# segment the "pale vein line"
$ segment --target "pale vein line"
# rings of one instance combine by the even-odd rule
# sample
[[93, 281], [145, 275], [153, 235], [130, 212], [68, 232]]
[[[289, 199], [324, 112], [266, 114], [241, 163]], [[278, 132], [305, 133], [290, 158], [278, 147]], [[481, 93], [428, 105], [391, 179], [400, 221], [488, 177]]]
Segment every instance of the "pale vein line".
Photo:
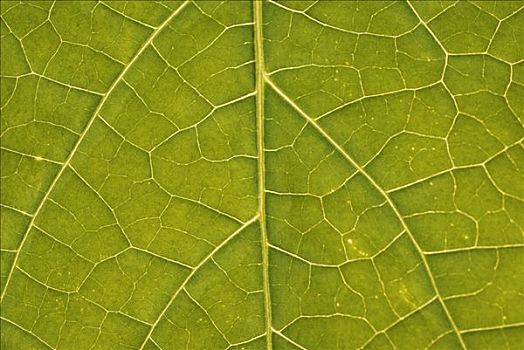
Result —
[[404, 189], [437, 177], [445, 174], [467, 169], [482, 168], [487, 172], [486, 165], [501, 155], [505, 153], [511, 148], [520, 144], [524, 141], [524, 137], [511, 144], [507, 145], [503, 148], [492, 155], [488, 158], [481, 162], [473, 164], [469, 164], [457, 166], [438, 172], [412, 182], [388, 189], [387, 192], [390, 193]]
[[50, 349], [54, 349], [53, 347], [46, 342], [41, 338], [35, 334], [19, 325], [12, 321], [8, 319], [3, 316], [0, 316], [0, 319], [12, 325], [35, 338], [36, 339], [43, 345], [49, 348]]
[[363, 349], [369, 344], [377, 337], [382, 334], [384, 334], [387, 338], [387, 332], [403, 321], [411, 317], [416, 314], [421, 312], [428, 306], [432, 303], [434, 302], [437, 297], [435, 296], [434, 296], [416, 309], [415, 309], [404, 315], [399, 317], [398, 319], [385, 328], [379, 331], [379, 332], [375, 334], [362, 345], [359, 349]]
[[0, 302], [2, 301], [10, 283], [12, 274], [17, 263], [21, 252], [29, 232], [33, 226], [38, 215], [44, 204], [61, 176], [68, 167], [79, 146], [85, 137], [88, 131], [95, 121], [98, 114], [108, 98], [113, 91], [132, 65], [136, 62], [141, 55], [157, 36], [168, 24], [190, 1], [186, 1], [179, 7], [152, 33], [148, 39], [131, 60], [123, 69], [119, 75], [114, 81], [102, 98], [88, 123], [75, 144], [68, 157], [55, 177], [49, 188], [40, 202], [30, 222], [21, 242], [12, 264], [11, 268], [7, 277], [6, 283], [0, 297]]
[[258, 210], [260, 217], [263, 283], [266, 333], [266, 345], [268, 350], [272, 350], [272, 342], [271, 325], [272, 321], [269, 273], [269, 252], [266, 215], [265, 190], [265, 159], [264, 154], [265, 150], [264, 133], [264, 96], [265, 82], [264, 77], [265, 71], [264, 62], [262, 9], [263, 5], [262, 1], [253, 0], [254, 11], [255, 45], [256, 79], [256, 111], [258, 162]]
[[2, 145], [0, 148], [2, 150], [11, 153], [24, 157], [30, 158], [34, 160], [41, 161], [43, 161], [58, 165], [63, 165], [63, 163], [49, 159], [38, 156], [32, 155], [33, 154], [28, 154], [9, 148]]
[[507, 244], [495, 246], [472, 246], [468, 247], [454, 248], [446, 250], [431, 251], [425, 252], [425, 255], [430, 255], [449, 254], [467, 252], [469, 253], [473, 251], [480, 250], [492, 250], [507, 249], [520, 248], [524, 248], [524, 244], [517, 243], [515, 244]]
[[144, 22], [142, 22], [122, 12], [120, 12], [115, 9], [109, 5], [104, 2], [105, 1], [100, 1], [99, 3], [110, 11], [119, 15], [123, 17], [128, 20], [143, 26], [147, 27], [151, 29], [154, 29], [155, 27], [151, 25]]
[[263, 333], [259, 335], [254, 337], [247, 340], [236, 343], [230, 344], [226, 350], [227, 350], [233, 347], [237, 347], [243, 345], [248, 344], [266, 336], [266, 335], [267, 334]]
[[273, 332], [277, 334], [285, 340], [291, 344], [292, 344], [298, 348], [302, 350], [307, 350], [306, 348], [297, 343], [293, 340], [287, 337], [279, 331], [275, 329], [272, 329]]
[[318, 267], [333, 268], [338, 268], [344, 265], [349, 261], [345, 261], [339, 264], [327, 264], [315, 263], [308, 260], [302, 257], [273, 244], [269, 243], [269, 247], [277, 251], [301, 261], [309, 265]]
[[[310, 20], [323, 27], [332, 29], [340, 32], [347, 33], [355, 35], [363, 35], [363, 34], [372, 36], [388, 38], [396, 38], [401, 36], [406, 33], [402, 33], [398, 35], [393, 35], [377, 34], [372, 32], [366, 31], [360, 32], [346, 29], [332, 25], [313, 16], [308, 14], [306, 10], [299, 10], [293, 9], [273, 0], [270, 0], [269, 3], [277, 6], [289, 12], [299, 14]], [[390, 3], [386, 8], [392, 5]], [[412, 29], [408, 30], [407, 32], [414, 30]], [[311, 7], [315, 4], [313, 4], [309, 7]], [[381, 11], [385, 9], [384, 7]]]
[[144, 349], [144, 347], [149, 339], [150, 339], [154, 330], [160, 321], [174, 301], [179, 294], [185, 287], [191, 279], [200, 269], [204, 264], [208, 261], [221, 249], [229, 242], [250, 225], [260, 218], [258, 214], [246, 222], [221, 243], [214, 248], [208, 255], [201, 260], [199, 264], [195, 266], [191, 272], [184, 280], [166, 305], [161, 312], [158, 317], [152, 325], [140, 348], [140, 350]]
[[[20, 214], [25, 216], [29, 217], [33, 216], [31, 214], [25, 211], [8, 205], [3, 203], [0, 203], [0, 208], [5, 208], [16, 212]], [[17, 250], [12, 250], [15, 251]]]
[[462, 331], [462, 333], [485, 332], [484, 331], [502, 330], [510, 328], [515, 328], [522, 327], [524, 326], [524, 322], [518, 322], [520, 323], [505, 324], [498, 326], [484, 327], [469, 329]]
[[423, 251], [409, 229], [402, 216], [387, 192], [382, 189], [370, 174], [367, 173], [338, 143], [312, 118], [308, 115], [293, 101], [268, 77], [266, 75], [265, 80], [275, 91], [283, 99], [292, 107], [328, 141], [331, 145], [337, 149], [339, 153], [347, 159], [383, 196], [398, 218], [405, 231], [407, 232], [412, 242], [420, 256], [433, 288], [441, 305], [463, 348], [466, 349], [466, 347], [458, 329], [438, 290], [436, 283], [433, 277], [428, 263]]

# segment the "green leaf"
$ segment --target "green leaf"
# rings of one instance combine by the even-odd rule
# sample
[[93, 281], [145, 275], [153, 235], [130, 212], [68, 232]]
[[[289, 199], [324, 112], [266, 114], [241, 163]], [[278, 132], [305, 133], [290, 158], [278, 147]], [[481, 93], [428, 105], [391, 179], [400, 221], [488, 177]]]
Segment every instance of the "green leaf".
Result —
[[524, 349], [524, 3], [517, 1], [432, 2], [428, 1], [192, 1], [1, 1], [1, 349], [321, 349]]

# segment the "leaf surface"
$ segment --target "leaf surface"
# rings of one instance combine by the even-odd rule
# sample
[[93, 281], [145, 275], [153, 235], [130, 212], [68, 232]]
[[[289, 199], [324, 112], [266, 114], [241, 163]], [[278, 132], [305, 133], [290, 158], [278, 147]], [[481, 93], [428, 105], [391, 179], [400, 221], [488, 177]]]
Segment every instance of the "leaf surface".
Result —
[[1, 1], [1, 262], [1, 348], [7, 349], [520, 349], [524, 347], [524, 66], [524, 5], [515, 1], [430, 2], [272, 1], [107, 1]]

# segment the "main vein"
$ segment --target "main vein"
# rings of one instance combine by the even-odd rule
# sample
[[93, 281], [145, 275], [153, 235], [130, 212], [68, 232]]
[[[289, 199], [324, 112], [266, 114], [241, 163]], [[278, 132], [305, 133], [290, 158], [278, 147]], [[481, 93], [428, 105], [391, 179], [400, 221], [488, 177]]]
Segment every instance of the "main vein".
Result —
[[82, 142], [96, 119], [101, 109], [111, 94], [118, 84], [123, 78], [131, 66], [134, 64], [144, 51], [152, 42], [156, 37], [168, 24], [190, 1], [185, 1], [182, 5], [175, 10], [164, 22], [153, 31], [147, 40], [123, 69], [103, 96], [85, 127], [59, 171], [40, 202], [24, 234], [21, 242], [14, 259], [6, 280], [6, 284], [0, 296], [0, 302], [2, 301], [10, 283], [12, 274], [15, 269], [22, 250], [30, 231], [33, 227], [36, 219], [47, 199], [63, 173], [68, 167], [79, 146]]
[[257, 134], [258, 164], [258, 208], [260, 221], [262, 256], [263, 283], [264, 295], [266, 335], [267, 349], [272, 350], [271, 321], [271, 302], [269, 282], [269, 260], [268, 255], [269, 251], [267, 229], [266, 225], [265, 180], [264, 131], [264, 95], [265, 81], [264, 77], [265, 73], [264, 59], [262, 21], [262, 13], [263, 1], [253, 0], [254, 12], [255, 43], [256, 81], [256, 112]]

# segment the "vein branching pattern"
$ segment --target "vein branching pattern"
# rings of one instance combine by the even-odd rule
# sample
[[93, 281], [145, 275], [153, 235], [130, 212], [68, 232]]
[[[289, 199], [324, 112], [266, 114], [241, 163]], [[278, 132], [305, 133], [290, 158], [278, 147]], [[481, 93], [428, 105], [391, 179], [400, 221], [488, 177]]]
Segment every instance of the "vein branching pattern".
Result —
[[1, 349], [129, 349], [152, 350], [207, 349], [305, 349], [309, 350], [366, 349], [524, 349], [524, 3], [520, 1], [391, 1], [263, 0], [214, 1], [187, 0], [181, 1], [1, 1]]

